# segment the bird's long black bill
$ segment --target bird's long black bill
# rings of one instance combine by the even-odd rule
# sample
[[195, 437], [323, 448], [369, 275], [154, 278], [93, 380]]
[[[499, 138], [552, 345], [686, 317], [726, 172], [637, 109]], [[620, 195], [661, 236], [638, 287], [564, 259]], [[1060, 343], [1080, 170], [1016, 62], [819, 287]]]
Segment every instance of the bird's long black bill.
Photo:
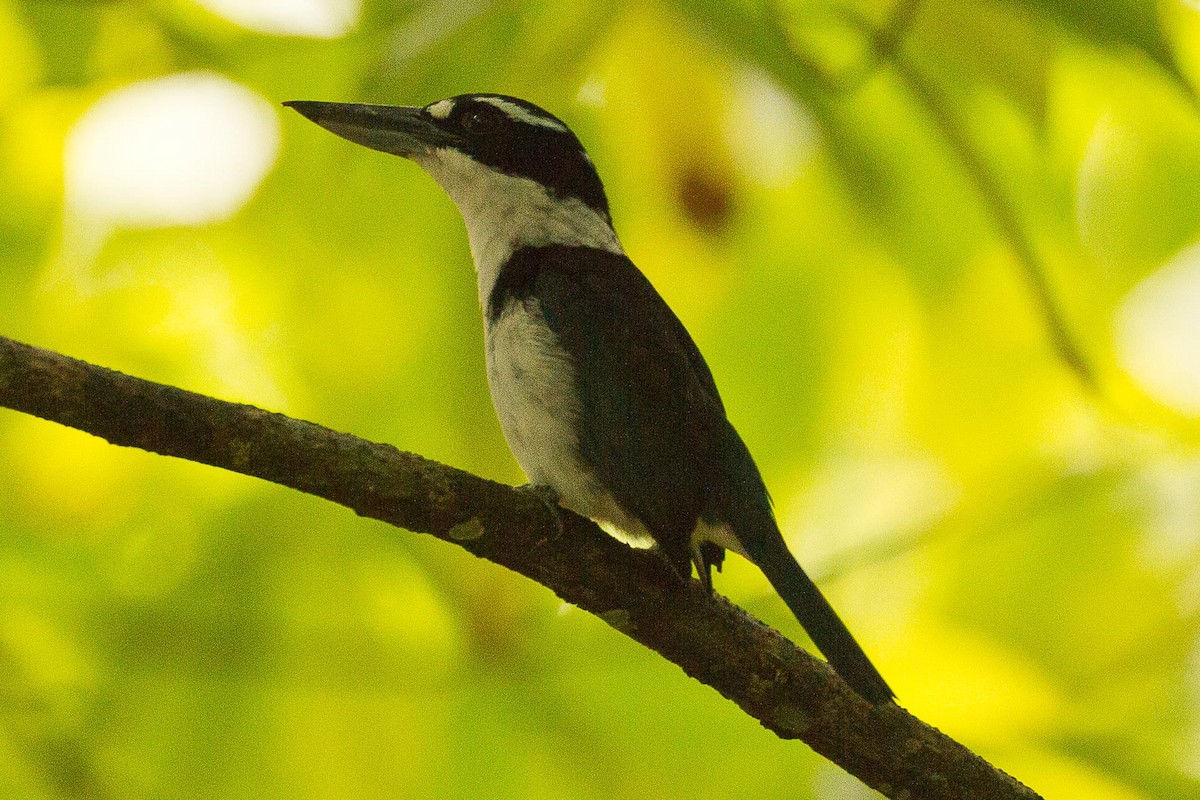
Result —
[[282, 105], [292, 108], [320, 126], [341, 137], [369, 148], [409, 158], [414, 157], [451, 143], [451, 137], [441, 129], [425, 109], [414, 107], [310, 101], [287, 101]]

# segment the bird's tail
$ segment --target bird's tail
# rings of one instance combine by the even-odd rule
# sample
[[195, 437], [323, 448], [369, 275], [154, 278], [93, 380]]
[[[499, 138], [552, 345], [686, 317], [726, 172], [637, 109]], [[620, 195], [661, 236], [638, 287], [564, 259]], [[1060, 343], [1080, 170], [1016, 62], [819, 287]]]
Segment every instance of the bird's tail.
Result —
[[752, 542], [742, 541], [751, 560], [758, 566], [798, 620], [813, 642], [835, 670], [854, 691], [875, 706], [894, 700], [893, 692], [816, 585], [794, 559], [772, 518], [770, 525], [772, 534], [756, 536]]
[[728, 485], [736, 487], [729, 495], [721, 517], [728, 522], [744, 553], [762, 571], [832, 667], [855, 692], [875, 706], [894, 700], [893, 692], [815, 584], [799, 565], [789, 550], [776, 522], [767, 490], [747, 448], [732, 426], [727, 425], [723, 460]]

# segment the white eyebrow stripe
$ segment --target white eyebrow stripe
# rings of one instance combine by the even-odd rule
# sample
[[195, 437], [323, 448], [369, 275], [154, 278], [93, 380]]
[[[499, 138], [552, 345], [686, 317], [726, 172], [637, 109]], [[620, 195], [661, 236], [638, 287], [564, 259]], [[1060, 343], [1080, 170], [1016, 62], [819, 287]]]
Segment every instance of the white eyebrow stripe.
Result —
[[436, 119], [441, 120], [446, 120], [454, 108], [455, 102], [453, 99], [445, 99], [429, 105], [427, 108], [428, 113]]
[[478, 97], [477, 100], [490, 104], [501, 110], [512, 119], [544, 127], [561, 132], [566, 132], [568, 128], [556, 121], [536, 114], [518, 105], [498, 97]]

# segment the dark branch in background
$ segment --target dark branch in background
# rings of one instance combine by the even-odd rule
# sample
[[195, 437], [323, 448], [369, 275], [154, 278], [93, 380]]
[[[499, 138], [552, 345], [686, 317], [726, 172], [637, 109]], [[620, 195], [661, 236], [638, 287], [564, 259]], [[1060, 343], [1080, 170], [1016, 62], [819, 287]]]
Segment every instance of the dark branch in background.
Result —
[[545, 585], [563, 599], [598, 616], [619, 631], [661, 654], [701, 682], [710, 685], [782, 738], [796, 738], [889, 797], [928, 800], [1028, 800], [1039, 796], [897, 706], [872, 707], [852, 692], [825, 665], [721, 597], [709, 597], [694, 580], [683, 586], [661, 556], [621, 545], [584, 519], [565, 512], [561, 533], [539, 499], [407, 452], [249, 406], [227, 402], [132, 377], [0, 337], [0, 405], [89, 432], [116, 444], [203, 463], [271, 481], [344, 505], [358, 514], [443, 539]]
[[[903, 50], [922, 8], [919, 0], [898, 0], [880, 25], [844, 9], [830, 12], [837, 25], [849, 25], [863, 35], [867, 51], [861, 64], [836, 75], [798, 48], [791, 31], [793, 21], [777, 4], [751, 5], [676, 0], [674, 7], [709, 37], [741, 59], [760, 68], [796, 97], [831, 135], [831, 146], [849, 147], [847, 138], [836, 135], [842, 125], [834, 108], [837, 99], [855, 91], [884, 68], [892, 68], [962, 166], [965, 177], [978, 193], [987, 213], [1018, 262], [1057, 356], [1087, 389], [1097, 393], [1100, 388], [1095, 369], [1067, 321], [1050, 282], [1047, 268], [1021, 224], [1019, 213], [982, 152], [953, 111], [951, 102], [914, 66]], [[862, 157], [855, 151], [846, 151], [842, 158]]]
[[950, 147], [962, 163], [966, 173], [978, 191], [1001, 234], [1008, 243], [1022, 268], [1036, 304], [1046, 325], [1051, 342], [1060, 357], [1088, 390], [1096, 391], [1099, 387], [1095, 371], [1083, 349], [1072, 333], [1049, 281], [1047, 270], [1019, 220], [1017, 212], [982, 154], [978, 151], [961, 125], [954, 117], [949, 104], [909, 60], [897, 54], [892, 63], [898, 74], [921, 104]]
[[881, 29], [851, 12], [844, 17], [863, 33], [871, 48], [872, 58], [844, 84], [835, 86], [839, 90], [855, 90], [876, 71], [889, 64], [923, 109], [950, 149], [958, 158], [968, 179], [975, 187], [995, 225], [1017, 259], [1044, 322], [1052, 345], [1061, 359], [1087, 389], [1097, 391], [1099, 387], [1095, 371], [1081, 344], [1074, 336], [1051, 286], [1047, 269], [1021, 224], [1018, 212], [985, 158], [951, 110], [951, 104], [902, 52], [905, 36], [914, 23], [921, 0], [900, 0], [886, 24]]
[[842, 74], [826, 76], [826, 89], [836, 95], [846, 95], [857, 91], [868, 81], [891, 63], [901, 49], [915, 21], [922, 0], [899, 0], [878, 28], [854, 12], [844, 9], [837, 10], [837, 16], [863, 33], [868, 45], [868, 51], [861, 63]]

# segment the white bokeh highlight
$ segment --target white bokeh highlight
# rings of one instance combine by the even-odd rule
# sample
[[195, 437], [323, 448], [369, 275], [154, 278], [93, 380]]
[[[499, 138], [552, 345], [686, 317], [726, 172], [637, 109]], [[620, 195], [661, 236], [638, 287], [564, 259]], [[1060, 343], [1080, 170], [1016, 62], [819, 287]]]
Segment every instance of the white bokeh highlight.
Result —
[[203, 224], [229, 218], [248, 201], [276, 160], [280, 141], [278, 116], [270, 103], [247, 88], [210, 72], [192, 72], [140, 82], [109, 92], [86, 111], [67, 136], [64, 157], [66, 204], [72, 217], [103, 226], [148, 227]]
[[777, 187], [786, 186], [797, 178], [811, 159], [820, 141], [820, 134], [814, 121], [804, 107], [800, 105], [785, 91], [763, 74], [756, 72], [748, 72], [741, 75], [734, 87], [731, 105], [725, 119], [724, 134], [731, 153], [743, 173], [767, 186]]
[[1118, 361], [1144, 391], [1159, 401], [1186, 415], [1200, 416], [1200, 244], [1196, 244], [1179, 253], [1166, 264], [1137, 284], [1124, 298], [1117, 311], [1115, 323], [1115, 342]]
[[315, 38], [336, 38], [344, 35], [357, 26], [361, 16], [361, 0], [196, 0], [197, 4], [241, 27], [265, 34], [303, 36]]
[[849, 454], [829, 459], [813, 479], [812, 485], [789, 502], [785, 499], [778, 511], [781, 525], [801, 563], [819, 564], [828, 561], [842, 545], [876, 542], [891, 538], [911, 536], [930, 527], [957, 502], [959, 490], [942, 464], [931, 456], [917, 452], [882, 452], [873, 454]]

